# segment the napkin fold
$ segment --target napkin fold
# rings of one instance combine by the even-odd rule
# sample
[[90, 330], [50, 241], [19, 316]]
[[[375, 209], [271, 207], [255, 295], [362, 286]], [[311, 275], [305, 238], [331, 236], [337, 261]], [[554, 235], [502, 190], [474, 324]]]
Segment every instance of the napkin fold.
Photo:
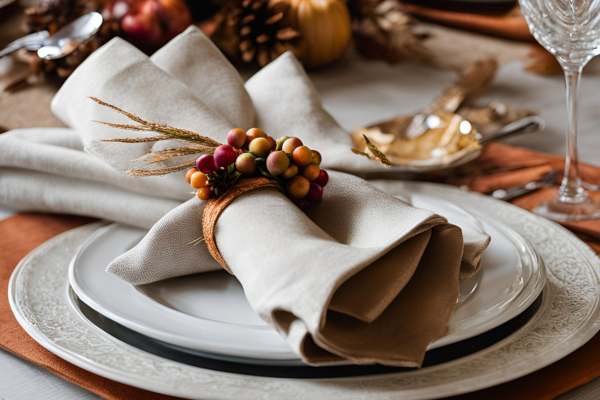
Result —
[[[223, 143], [230, 128], [258, 126], [273, 136], [299, 136], [307, 145], [322, 152], [323, 168], [354, 173], [379, 170], [378, 166], [350, 152], [351, 139], [323, 109], [317, 95], [299, 62], [288, 52], [255, 75], [244, 85], [234, 68], [198, 29], [190, 28], [150, 58], [119, 38], [111, 41], [88, 58], [65, 83], [52, 102], [53, 112], [72, 129], [13, 131], [0, 136], [0, 204], [27, 209], [62, 212], [106, 218], [152, 229], [139, 245], [113, 262], [107, 270], [130, 283], [139, 284], [221, 268], [202, 243], [191, 247], [188, 243], [201, 236], [203, 203], [190, 197], [182, 172], [163, 177], [135, 179], [119, 173], [132, 169], [131, 160], [153, 151], [180, 145], [167, 139], [154, 143], [121, 144], [101, 141], [133, 135], [96, 123], [92, 120], [126, 123], [127, 119], [85, 98], [92, 95], [153, 122], [165, 123], [197, 132]], [[466, 233], [430, 211], [418, 209], [376, 189], [362, 179], [332, 170], [322, 203], [303, 212], [277, 190], [261, 189], [241, 195], [220, 215], [215, 230], [215, 239], [222, 256], [243, 286], [249, 301], [258, 315], [280, 332], [307, 363], [316, 364], [350, 362], [363, 364], [378, 363], [401, 366], [419, 366], [428, 345], [445, 332], [457, 298], [459, 274], [464, 279], [476, 272], [490, 237], [479, 231]], [[169, 164], [156, 163], [156, 169]]]

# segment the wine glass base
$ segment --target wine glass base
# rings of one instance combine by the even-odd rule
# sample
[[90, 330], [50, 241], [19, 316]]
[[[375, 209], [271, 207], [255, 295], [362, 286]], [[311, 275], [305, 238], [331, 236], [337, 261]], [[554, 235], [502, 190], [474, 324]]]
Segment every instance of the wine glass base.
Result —
[[560, 201], [557, 196], [553, 199], [543, 203], [532, 211], [536, 214], [555, 221], [562, 222], [584, 221], [585, 220], [600, 219], [600, 204], [593, 201], [590, 197], [586, 197], [583, 201], [576, 203], [567, 203]]

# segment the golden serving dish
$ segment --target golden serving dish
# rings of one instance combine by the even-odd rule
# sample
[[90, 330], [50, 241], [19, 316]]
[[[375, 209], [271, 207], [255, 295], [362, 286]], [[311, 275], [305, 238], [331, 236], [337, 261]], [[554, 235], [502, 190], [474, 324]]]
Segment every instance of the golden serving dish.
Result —
[[[455, 85], [442, 93], [430, 107], [418, 114], [398, 117], [358, 130], [352, 134], [353, 143], [359, 151], [368, 152], [364, 135], [386, 156], [393, 165], [402, 166], [414, 171], [440, 169], [461, 165], [474, 159], [480, 154], [483, 144], [491, 137], [495, 138], [518, 132], [529, 132], [540, 129], [544, 122], [539, 118], [534, 121], [524, 119], [536, 113], [496, 102], [483, 106], [468, 104], [470, 100], [487, 90], [493, 81], [498, 66], [495, 59], [489, 58], [473, 64]], [[523, 123], [508, 127], [516, 121]]]

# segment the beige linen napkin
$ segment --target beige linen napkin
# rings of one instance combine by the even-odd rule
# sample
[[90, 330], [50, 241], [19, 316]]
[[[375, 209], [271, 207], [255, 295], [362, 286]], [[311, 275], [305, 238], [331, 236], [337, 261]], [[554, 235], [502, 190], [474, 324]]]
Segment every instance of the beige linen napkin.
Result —
[[[276, 189], [261, 189], [247, 193], [234, 200], [222, 213], [217, 223], [215, 237], [218, 248], [232, 271], [239, 280], [252, 307], [259, 316], [280, 332], [305, 362], [316, 365], [343, 362], [419, 367], [429, 344], [445, 333], [458, 296], [458, 285], [463, 247], [461, 229], [429, 211], [418, 209], [380, 191], [362, 179], [344, 173], [332, 172], [321, 204], [302, 211]], [[174, 276], [220, 269], [220, 265], [212, 259], [204, 243], [191, 248], [187, 243], [201, 236], [203, 203], [194, 198], [174, 210], [157, 223], [137, 246], [111, 263], [107, 270], [130, 283], [143, 284]], [[479, 252], [487, 246], [487, 236], [479, 235]]]
[[[135, 179], [117, 174], [108, 165], [121, 172], [132, 168], [131, 160], [152, 150], [177, 145], [169, 141], [126, 145], [99, 141], [132, 135], [91, 121], [125, 122], [125, 118], [93, 103], [87, 96], [93, 96], [137, 114], [149, 120], [188, 129], [222, 142], [230, 128], [259, 126], [273, 136], [297, 136], [324, 156], [322, 167], [357, 173], [380, 168], [368, 160], [352, 155], [350, 138], [322, 108], [317, 95], [301, 66], [291, 54], [285, 54], [251, 78], [244, 86], [238, 74], [206, 37], [192, 27], [150, 58], [119, 38], [112, 41], [89, 57], [64, 84], [51, 105], [56, 115], [78, 133], [61, 129], [53, 140], [31, 131], [13, 132], [0, 136], [0, 204], [14, 205], [22, 201], [26, 207], [99, 216], [143, 226], [157, 222], [141, 244], [110, 264], [109, 271], [132, 283], [137, 284], [220, 268], [203, 245], [187, 246], [190, 241], [201, 236], [202, 203], [194, 198], [174, 209], [175, 204], [191, 195], [181, 172], [161, 178]], [[322, 203], [303, 212], [276, 190], [263, 189], [240, 196], [220, 216], [215, 231], [216, 243], [227, 263], [239, 279], [254, 310], [281, 333], [304, 360], [313, 364], [345, 362], [419, 366], [428, 345], [445, 332], [458, 294], [459, 273], [469, 276], [477, 269], [490, 237], [480, 232], [471, 232], [464, 253], [462, 231], [429, 211], [417, 209], [378, 190], [359, 178], [332, 170]], [[31, 148], [40, 154], [39, 162], [29, 157]], [[27, 188], [18, 180], [26, 178]], [[13, 151], [4, 151], [8, 143]]]

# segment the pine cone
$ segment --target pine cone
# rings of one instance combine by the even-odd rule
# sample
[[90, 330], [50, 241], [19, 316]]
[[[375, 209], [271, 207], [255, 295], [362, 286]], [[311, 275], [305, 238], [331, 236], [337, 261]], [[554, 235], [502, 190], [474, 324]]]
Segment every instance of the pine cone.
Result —
[[44, 0], [36, 7], [30, 7], [25, 9], [26, 21], [26, 25], [29, 32], [35, 32], [43, 30], [47, 30], [52, 34], [62, 26], [83, 14], [90, 11], [94, 11], [97, 7], [92, 2], [84, 0]]
[[212, 38], [220, 49], [234, 62], [255, 63], [263, 67], [286, 51], [291, 50], [298, 54], [299, 48], [299, 32], [290, 26], [288, 15], [291, 4], [285, 1], [274, 2], [267, 0], [234, 0], [222, 2], [221, 9], [218, 14], [219, 26]]

